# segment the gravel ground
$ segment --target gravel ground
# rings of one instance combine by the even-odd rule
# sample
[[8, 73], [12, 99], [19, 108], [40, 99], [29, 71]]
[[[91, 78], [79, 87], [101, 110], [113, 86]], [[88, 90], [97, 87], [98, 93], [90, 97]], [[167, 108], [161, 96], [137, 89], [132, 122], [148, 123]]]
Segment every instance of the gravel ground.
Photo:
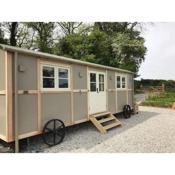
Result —
[[166, 153], [170, 153], [175, 152], [175, 110], [167, 109], [163, 108], [147, 107], [140, 107], [140, 114], [134, 115], [129, 119], [124, 119], [121, 117], [118, 118], [120, 119], [124, 126], [112, 129], [108, 133], [104, 135], [100, 134], [92, 124], [88, 122], [71, 127], [68, 128], [66, 136], [63, 142], [56, 146], [49, 148], [41, 142], [41, 138], [37, 137], [30, 139], [30, 143], [31, 143], [26, 152], [47, 152], [51, 153], [68, 152], [78, 152], [99, 153], [97, 152], [106, 153]]

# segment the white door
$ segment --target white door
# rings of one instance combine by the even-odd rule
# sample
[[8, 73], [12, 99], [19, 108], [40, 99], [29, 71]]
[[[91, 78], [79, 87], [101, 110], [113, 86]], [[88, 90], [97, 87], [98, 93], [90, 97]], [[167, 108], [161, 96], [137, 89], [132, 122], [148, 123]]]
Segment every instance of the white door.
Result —
[[94, 72], [89, 72], [89, 113], [92, 114], [93, 114], [106, 111], [106, 77], [105, 73], [99, 72], [98, 72], [92, 71]]

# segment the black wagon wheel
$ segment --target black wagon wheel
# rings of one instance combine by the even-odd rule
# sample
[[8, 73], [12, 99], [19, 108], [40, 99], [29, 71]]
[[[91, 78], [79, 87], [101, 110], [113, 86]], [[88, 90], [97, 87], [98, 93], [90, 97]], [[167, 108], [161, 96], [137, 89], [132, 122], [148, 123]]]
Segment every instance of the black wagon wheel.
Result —
[[131, 109], [130, 105], [125, 105], [123, 108], [123, 114], [125, 118], [130, 118], [131, 116]]
[[53, 146], [61, 143], [63, 140], [65, 136], [65, 126], [63, 122], [64, 121], [62, 121], [58, 119], [53, 119], [49, 121], [48, 121], [45, 125], [43, 129], [43, 139], [44, 143], [50, 146]]

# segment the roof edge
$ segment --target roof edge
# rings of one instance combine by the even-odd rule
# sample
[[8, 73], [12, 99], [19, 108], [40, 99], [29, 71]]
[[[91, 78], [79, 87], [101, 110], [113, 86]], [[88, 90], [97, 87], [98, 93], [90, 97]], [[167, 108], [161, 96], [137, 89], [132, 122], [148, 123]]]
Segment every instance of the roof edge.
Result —
[[55, 59], [63, 61], [71, 62], [74, 63], [87, 65], [101, 68], [108, 69], [116, 71], [128, 73], [132, 74], [136, 74], [135, 73], [127, 70], [113, 67], [97, 64], [79, 60], [66, 57], [56, 55], [52, 54], [50, 54], [42, 52], [30, 50], [17, 47], [1, 44], [0, 45], [0, 49], [9, 51], [16, 52], [24, 53], [37, 56], [40, 57]]

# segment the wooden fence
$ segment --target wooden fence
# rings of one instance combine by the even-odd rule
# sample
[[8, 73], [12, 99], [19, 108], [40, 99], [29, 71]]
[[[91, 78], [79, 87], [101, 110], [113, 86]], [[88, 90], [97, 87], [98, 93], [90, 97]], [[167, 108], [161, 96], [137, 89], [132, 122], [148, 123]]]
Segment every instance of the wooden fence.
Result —
[[165, 92], [165, 85], [163, 84], [160, 86], [142, 86], [140, 87], [140, 91], [142, 91], [146, 96], [146, 98], [157, 97], [161, 95], [161, 94]]

